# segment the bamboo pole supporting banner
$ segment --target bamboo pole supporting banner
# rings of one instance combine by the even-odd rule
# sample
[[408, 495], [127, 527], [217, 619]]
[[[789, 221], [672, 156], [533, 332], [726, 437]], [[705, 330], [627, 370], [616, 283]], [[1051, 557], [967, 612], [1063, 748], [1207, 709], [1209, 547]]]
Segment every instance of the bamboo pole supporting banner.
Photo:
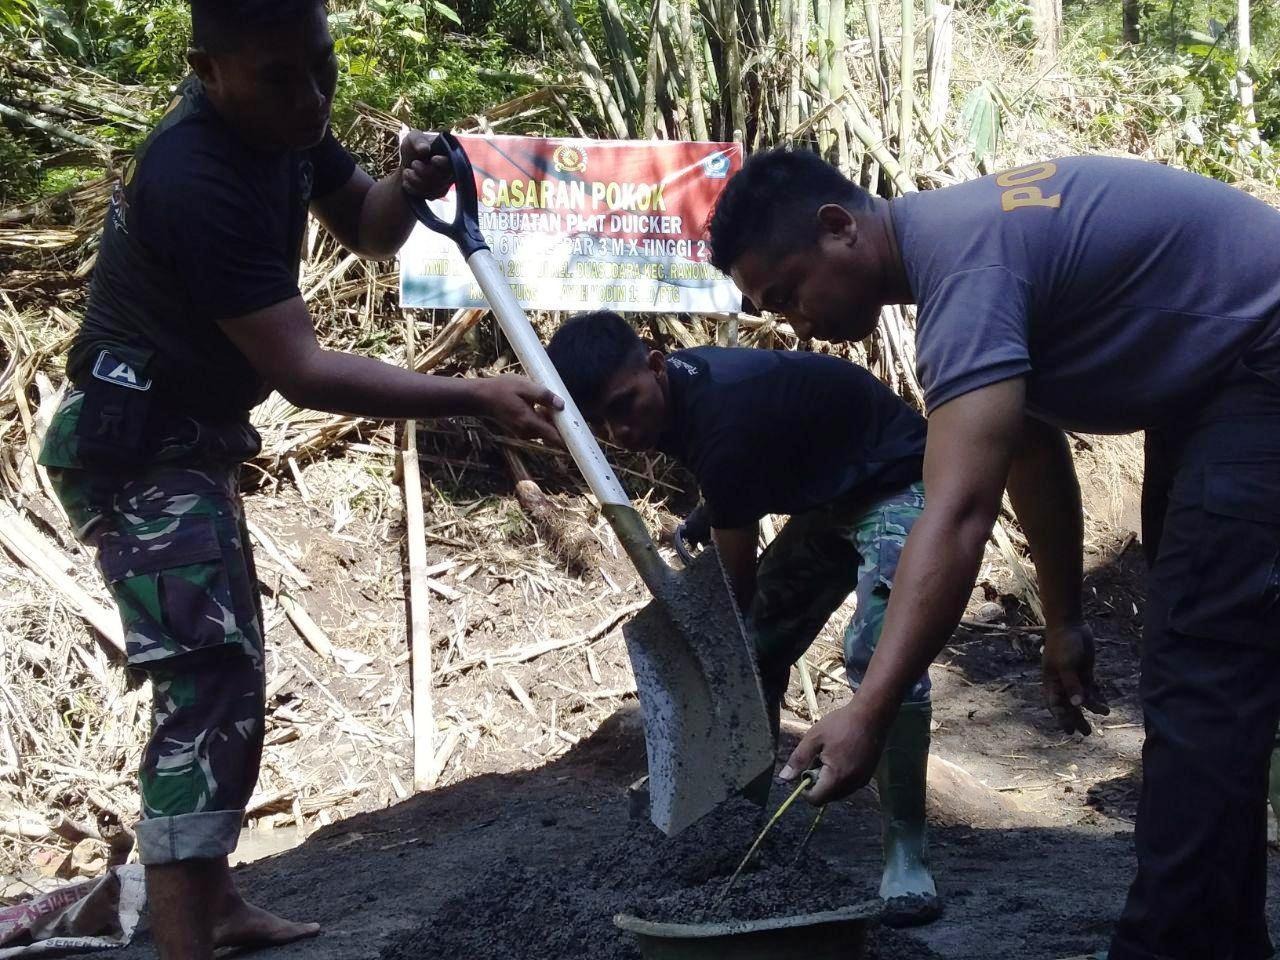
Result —
[[[414, 746], [414, 789], [420, 791], [431, 789], [439, 776], [435, 759], [430, 630], [430, 609], [429, 588], [426, 582], [426, 539], [415, 420], [407, 420], [403, 427], [402, 470], [409, 576], [407, 595], [409, 599], [409, 635], [411, 658], [413, 736]], [[406, 315], [405, 324], [406, 365], [413, 370], [415, 355], [415, 332], [413, 319]]]

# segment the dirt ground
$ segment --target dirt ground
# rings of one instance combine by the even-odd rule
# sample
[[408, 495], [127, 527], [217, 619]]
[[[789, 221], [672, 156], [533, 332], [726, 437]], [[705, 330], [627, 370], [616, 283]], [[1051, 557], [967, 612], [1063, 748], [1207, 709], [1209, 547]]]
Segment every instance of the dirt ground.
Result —
[[[707, 844], [674, 843], [628, 815], [627, 785], [643, 771], [643, 740], [635, 706], [616, 709], [591, 736], [548, 763], [528, 769], [482, 773], [377, 812], [359, 815], [318, 831], [296, 850], [239, 869], [239, 880], [252, 898], [287, 915], [322, 920], [326, 931], [316, 940], [271, 951], [269, 956], [356, 960], [428, 958], [637, 958], [629, 938], [613, 929], [610, 917], [652, 896], [692, 888], [728, 874], [750, 835], [714, 834]], [[1089, 577], [1090, 618], [1101, 639], [1101, 674], [1114, 708], [1087, 739], [1057, 735], [1039, 705], [1037, 668], [1030, 643], [1019, 650], [997, 629], [961, 632], [934, 669], [936, 714], [934, 755], [958, 765], [983, 782], [931, 783], [934, 868], [946, 909], [940, 921], [913, 931], [872, 934], [878, 957], [1063, 957], [1104, 947], [1133, 869], [1132, 832], [1140, 739], [1135, 693], [1137, 619], [1133, 592], [1143, 564], [1131, 540], [1118, 558], [1101, 552]], [[767, 876], [776, 897], [802, 910], [815, 906], [815, 888], [844, 887], [844, 902], [855, 903], [874, 895], [879, 870], [878, 817], [870, 790], [831, 809], [815, 833], [799, 884]], [[774, 841], [779, 857], [797, 848], [812, 812], [798, 805], [788, 812]], [[150, 956], [146, 936], [116, 957], [125, 960]], [[790, 743], [804, 726], [794, 721], [788, 725]], [[1273, 926], [1280, 926], [1280, 910], [1271, 907]]]
[[[319, 939], [266, 952], [263, 956], [325, 960], [637, 958], [636, 946], [610, 922], [615, 912], [661, 913], [669, 905], [706, 900], [719, 888], [752, 838], [742, 823], [702, 824], [672, 841], [630, 814], [626, 787], [644, 771], [643, 739], [626, 652], [615, 622], [644, 595], [615, 569], [566, 580], [542, 552], [522, 548], [539, 535], [483, 489], [437, 490], [428, 517], [429, 558], [453, 561], [437, 578], [453, 593], [432, 598], [437, 725], [453, 743], [436, 790], [409, 797], [408, 688], [396, 510], [356, 510], [340, 529], [330, 521], [341, 509], [317, 510], [317, 490], [345, 490], [311, 467], [311, 504], [287, 496], [289, 488], [249, 499], [249, 515], [310, 578], [313, 586], [296, 592], [336, 645], [365, 656], [344, 666], [303, 647], [279, 611], [273, 617], [268, 759], [260, 794], [270, 801], [246, 838], [267, 841], [299, 819], [309, 835], [299, 847], [236, 868], [248, 896], [281, 914], [323, 922]], [[1111, 490], [1093, 480], [1086, 459], [1087, 614], [1099, 641], [1099, 675], [1113, 710], [1087, 739], [1058, 733], [1040, 703], [1038, 636], [1010, 585], [1016, 579], [993, 548], [980, 575], [966, 622], [933, 667], [935, 714], [930, 796], [934, 870], [945, 906], [941, 920], [910, 932], [873, 931], [869, 956], [904, 958], [1064, 957], [1104, 947], [1133, 870], [1132, 830], [1139, 778], [1141, 728], [1136, 696], [1144, 566], [1133, 530], [1133, 485]], [[870, 788], [830, 808], [798, 866], [792, 864], [813, 812], [803, 803], [792, 807], [766, 846], [765, 867], [743, 880], [747, 908], [806, 911], [837, 903], [856, 904], [874, 896], [880, 871], [879, 816]], [[809, 654], [819, 715], [846, 698], [838, 656], [842, 610]], [[811, 720], [807, 697], [793, 680], [784, 717], [784, 752]], [[127, 960], [154, 956], [145, 929], [134, 945], [112, 955]], [[262, 570], [269, 586], [288, 582], [270, 559]], [[547, 638], [567, 641], [552, 652], [527, 655]]]

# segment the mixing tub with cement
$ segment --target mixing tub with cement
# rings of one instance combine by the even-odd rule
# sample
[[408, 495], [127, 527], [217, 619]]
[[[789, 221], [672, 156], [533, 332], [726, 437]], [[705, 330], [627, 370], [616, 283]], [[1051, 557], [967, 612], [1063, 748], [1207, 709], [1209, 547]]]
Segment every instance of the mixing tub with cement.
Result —
[[615, 926], [634, 934], [644, 960], [827, 960], [856, 960], [864, 956], [867, 932], [883, 906], [879, 899], [836, 910], [758, 920], [697, 923], [662, 923], [621, 914], [614, 917]]

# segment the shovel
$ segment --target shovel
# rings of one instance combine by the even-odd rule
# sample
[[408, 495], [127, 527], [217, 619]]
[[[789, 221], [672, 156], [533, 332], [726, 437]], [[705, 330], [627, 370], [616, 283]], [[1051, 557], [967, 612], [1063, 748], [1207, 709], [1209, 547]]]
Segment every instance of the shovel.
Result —
[[442, 132], [435, 148], [450, 159], [458, 201], [452, 223], [441, 219], [420, 199], [408, 198], [414, 214], [426, 227], [455, 241], [530, 379], [564, 399], [564, 409], [554, 414], [555, 425], [632, 563], [654, 598], [623, 630], [645, 720], [651, 820], [666, 835], [676, 834], [730, 797], [745, 791], [763, 802], [773, 767], [773, 744], [753, 653], [716, 552], [708, 548], [681, 571], [672, 570], [661, 558], [640, 515], [633, 507], [508, 284], [479, 229], [477, 192], [471, 163], [454, 136]]

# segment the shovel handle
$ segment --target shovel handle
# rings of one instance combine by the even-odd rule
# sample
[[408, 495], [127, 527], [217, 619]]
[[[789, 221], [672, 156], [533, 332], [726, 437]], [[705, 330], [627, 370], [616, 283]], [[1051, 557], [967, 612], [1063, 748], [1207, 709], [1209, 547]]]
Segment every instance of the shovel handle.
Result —
[[445, 221], [434, 213], [424, 199], [406, 194], [406, 198], [416, 218], [428, 228], [453, 240], [465, 258], [480, 250], [489, 250], [478, 224], [478, 200], [473, 169], [462, 145], [450, 132], [440, 132], [432, 142], [431, 156], [442, 156], [449, 159], [457, 200], [453, 221]]
[[407, 197], [415, 215], [425, 226], [452, 239], [458, 246], [527, 375], [540, 386], [557, 394], [564, 402], [563, 410], [553, 413], [553, 420], [571, 455], [600, 504], [630, 507], [630, 501], [550, 359], [482, 235], [478, 223], [478, 203], [472, 167], [463, 147], [451, 133], [437, 135], [433, 152], [449, 157], [458, 196], [457, 209], [452, 222], [446, 222], [434, 214], [422, 199]]

